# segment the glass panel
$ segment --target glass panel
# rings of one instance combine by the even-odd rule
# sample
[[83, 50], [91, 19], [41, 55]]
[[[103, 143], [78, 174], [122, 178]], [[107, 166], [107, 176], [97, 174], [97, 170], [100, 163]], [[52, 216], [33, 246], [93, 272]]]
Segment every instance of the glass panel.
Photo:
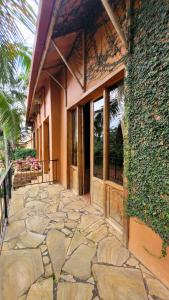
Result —
[[103, 177], [103, 112], [104, 100], [103, 98], [94, 102], [94, 176], [99, 178], [102, 179]]
[[123, 124], [124, 108], [124, 97], [123, 84], [120, 84], [120, 85], [113, 88], [109, 91], [109, 180], [111, 180], [120, 184], [123, 184], [123, 139], [122, 128]]
[[75, 109], [73, 112], [72, 110], [72, 165], [77, 166], [77, 114]]

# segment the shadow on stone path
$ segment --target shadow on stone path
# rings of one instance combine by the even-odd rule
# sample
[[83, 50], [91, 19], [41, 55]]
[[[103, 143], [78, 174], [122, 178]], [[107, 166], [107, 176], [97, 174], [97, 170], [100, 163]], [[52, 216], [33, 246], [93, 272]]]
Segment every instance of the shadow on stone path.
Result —
[[86, 203], [82, 197], [75, 196], [71, 191], [65, 189], [60, 185], [54, 185], [42, 184], [34, 186], [21, 188], [14, 192], [11, 202], [9, 224], [7, 228], [0, 258], [0, 300], [72, 300], [96, 300], [100, 299], [109, 300], [165, 300], [169, 299], [169, 291], [123, 246], [110, 225], [106, 223], [106, 221], [100, 212]]

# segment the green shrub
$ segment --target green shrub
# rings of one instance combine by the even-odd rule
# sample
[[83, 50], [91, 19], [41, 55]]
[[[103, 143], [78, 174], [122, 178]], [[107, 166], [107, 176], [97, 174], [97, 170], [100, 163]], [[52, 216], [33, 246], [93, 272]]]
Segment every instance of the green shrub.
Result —
[[28, 156], [35, 157], [36, 157], [36, 151], [35, 149], [25, 148], [19, 148], [15, 149], [15, 150], [13, 154], [13, 159], [15, 160], [20, 159], [24, 159], [28, 157]]

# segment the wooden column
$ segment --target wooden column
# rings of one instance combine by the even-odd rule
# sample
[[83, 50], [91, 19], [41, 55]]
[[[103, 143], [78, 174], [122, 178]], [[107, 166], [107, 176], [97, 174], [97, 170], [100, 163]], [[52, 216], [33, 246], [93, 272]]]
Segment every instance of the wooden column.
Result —
[[44, 173], [48, 173], [49, 169], [49, 152], [50, 154], [49, 145], [49, 121], [47, 120], [46, 119], [43, 123], [43, 152], [44, 168]]
[[106, 89], [105, 88], [103, 92], [104, 102], [104, 108], [103, 125], [104, 138], [103, 143], [103, 180], [107, 180], [108, 178], [108, 168], [109, 170], [108, 161], [109, 143], [109, 103], [108, 90]]
[[78, 137], [77, 155], [78, 177], [78, 191], [79, 195], [82, 195], [83, 193], [83, 161], [82, 144], [82, 108], [81, 106], [77, 108], [77, 119]]
[[69, 111], [67, 111], [67, 187], [69, 190], [70, 186], [70, 167], [71, 163], [72, 149], [72, 127], [71, 116], [71, 112]]
[[94, 129], [93, 118], [94, 114], [93, 109], [93, 102], [91, 102], [90, 105], [90, 186], [91, 196], [90, 198], [92, 203], [92, 183], [93, 175], [94, 159]]
[[36, 158], [39, 159], [39, 128], [37, 128], [36, 131]]
[[103, 94], [104, 101], [103, 118], [103, 131], [104, 135], [103, 144], [103, 175], [104, 193], [104, 212], [106, 217], [107, 215], [107, 189], [106, 182], [105, 182], [108, 178], [109, 165], [108, 164], [108, 156], [109, 142], [108, 137], [109, 139], [109, 104], [108, 89], [104, 89]]
[[42, 124], [39, 128], [39, 160], [42, 160]]

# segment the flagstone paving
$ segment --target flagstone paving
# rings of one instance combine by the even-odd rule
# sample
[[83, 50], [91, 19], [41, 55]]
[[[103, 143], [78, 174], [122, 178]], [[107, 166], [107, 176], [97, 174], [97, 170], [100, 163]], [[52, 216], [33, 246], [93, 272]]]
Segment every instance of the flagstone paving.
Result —
[[100, 211], [86, 203], [82, 197], [76, 196], [69, 190], [64, 189], [61, 185], [54, 185], [43, 184], [34, 186], [28, 186], [19, 189], [13, 192], [13, 197], [11, 201], [9, 222], [4, 239], [0, 260], [0, 300], [100, 300], [169, 300], [169, 290], [124, 247], [118, 238], [117, 234], [114, 230], [106, 221]]

